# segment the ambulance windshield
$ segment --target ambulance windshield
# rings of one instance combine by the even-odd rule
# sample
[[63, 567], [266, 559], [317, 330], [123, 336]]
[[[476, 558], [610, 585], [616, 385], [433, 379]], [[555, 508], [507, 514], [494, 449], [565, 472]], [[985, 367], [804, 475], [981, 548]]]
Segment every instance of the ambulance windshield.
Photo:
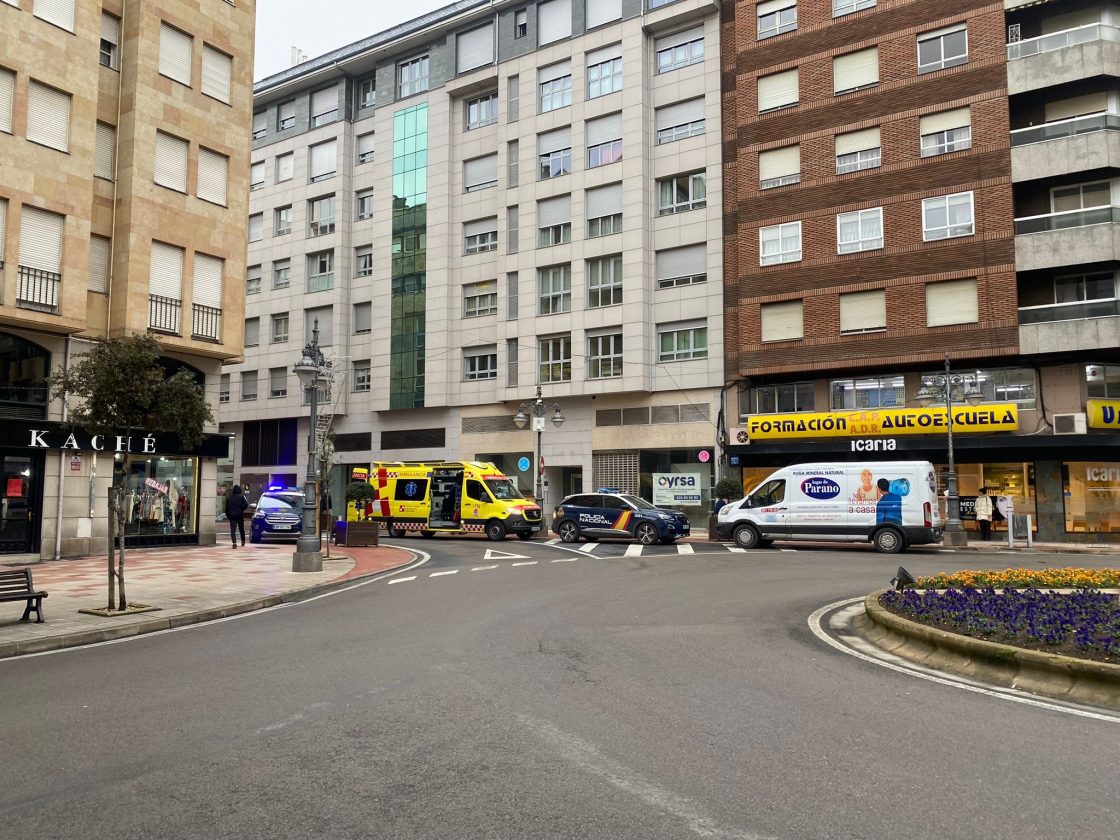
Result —
[[502, 478], [489, 478], [485, 479], [485, 483], [488, 488], [495, 499], [500, 501], [509, 500], [522, 500], [524, 497], [512, 480], [503, 476]]

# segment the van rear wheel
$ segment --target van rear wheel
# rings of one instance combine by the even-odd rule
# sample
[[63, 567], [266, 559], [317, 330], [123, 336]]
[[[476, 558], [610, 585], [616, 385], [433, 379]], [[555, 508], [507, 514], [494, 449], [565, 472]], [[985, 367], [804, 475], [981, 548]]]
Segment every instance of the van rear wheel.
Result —
[[873, 540], [876, 550], [882, 553], [893, 554], [902, 551], [905, 546], [905, 539], [902, 533], [895, 528], [891, 527], [881, 529], [875, 533]]
[[389, 537], [396, 538], [400, 538], [404, 536], [404, 529], [391, 522], [387, 526], [387, 532]]
[[748, 524], [744, 524], [735, 529], [733, 536], [734, 540], [739, 547], [747, 549], [757, 548], [761, 541], [761, 536], [757, 529], [752, 525]]

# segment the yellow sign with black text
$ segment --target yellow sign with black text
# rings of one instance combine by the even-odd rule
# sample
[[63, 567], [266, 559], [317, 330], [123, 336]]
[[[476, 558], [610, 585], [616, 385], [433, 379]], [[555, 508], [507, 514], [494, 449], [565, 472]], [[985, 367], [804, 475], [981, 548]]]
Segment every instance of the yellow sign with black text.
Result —
[[1120, 430], [1120, 400], [1104, 399], [1089, 399], [1086, 404], [1087, 424], [1089, 428]]
[[[762, 415], [750, 416], [740, 434], [745, 431], [747, 440], [738, 442], [808, 438], [822, 438], [943, 434], [947, 431], [948, 417], [945, 408], [932, 407]], [[999, 403], [974, 407], [965, 405], [953, 408], [953, 432], [958, 433], [979, 433], [1017, 431], [1018, 427], [1017, 404]]]

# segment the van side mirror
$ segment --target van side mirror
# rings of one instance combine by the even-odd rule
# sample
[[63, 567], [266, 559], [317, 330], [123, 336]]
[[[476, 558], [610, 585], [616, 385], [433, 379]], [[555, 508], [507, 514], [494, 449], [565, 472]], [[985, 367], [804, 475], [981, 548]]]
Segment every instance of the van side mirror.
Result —
[[741, 507], [745, 508], [749, 508], [753, 507], [752, 498], [748, 496], [745, 499]]

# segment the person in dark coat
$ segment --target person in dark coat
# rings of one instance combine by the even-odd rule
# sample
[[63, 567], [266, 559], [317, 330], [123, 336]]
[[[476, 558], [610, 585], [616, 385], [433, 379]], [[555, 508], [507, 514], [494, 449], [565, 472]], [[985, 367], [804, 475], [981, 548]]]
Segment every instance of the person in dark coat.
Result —
[[233, 547], [237, 548], [237, 535], [240, 531], [241, 545], [245, 546], [244, 514], [249, 505], [240, 485], [233, 485], [231, 494], [226, 499], [225, 512], [229, 523]]

